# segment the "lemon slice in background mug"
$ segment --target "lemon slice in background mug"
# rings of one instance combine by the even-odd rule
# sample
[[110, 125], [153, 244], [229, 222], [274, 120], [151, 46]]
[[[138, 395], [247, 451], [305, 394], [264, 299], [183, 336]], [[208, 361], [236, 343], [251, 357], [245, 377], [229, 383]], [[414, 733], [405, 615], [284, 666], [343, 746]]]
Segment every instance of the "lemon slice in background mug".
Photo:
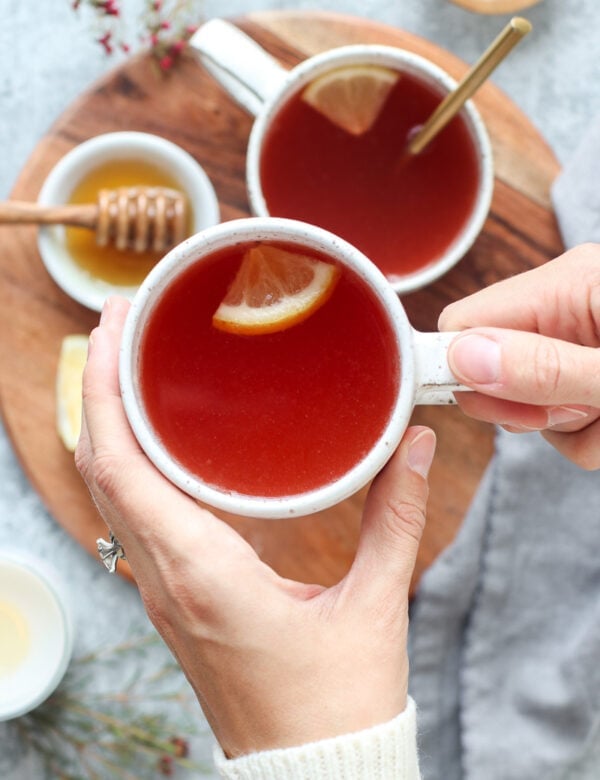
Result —
[[56, 422], [59, 435], [67, 450], [74, 452], [80, 434], [82, 409], [82, 381], [83, 371], [87, 358], [89, 336], [80, 334], [73, 334], [65, 337], [62, 342], [59, 357], [56, 381]]
[[368, 131], [375, 122], [390, 92], [400, 77], [399, 73], [389, 68], [376, 65], [351, 65], [332, 70], [313, 80], [303, 91], [302, 99], [326, 117], [332, 122], [353, 135], [360, 135]]

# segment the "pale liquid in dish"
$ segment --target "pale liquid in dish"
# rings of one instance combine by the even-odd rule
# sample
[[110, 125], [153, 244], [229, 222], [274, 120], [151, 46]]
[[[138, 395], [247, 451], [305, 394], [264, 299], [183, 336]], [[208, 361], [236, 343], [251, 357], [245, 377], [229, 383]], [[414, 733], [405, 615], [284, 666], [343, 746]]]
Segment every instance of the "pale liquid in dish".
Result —
[[28, 623], [20, 611], [14, 605], [0, 599], [0, 677], [10, 674], [18, 668], [26, 659], [30, 649], [31, 641]]

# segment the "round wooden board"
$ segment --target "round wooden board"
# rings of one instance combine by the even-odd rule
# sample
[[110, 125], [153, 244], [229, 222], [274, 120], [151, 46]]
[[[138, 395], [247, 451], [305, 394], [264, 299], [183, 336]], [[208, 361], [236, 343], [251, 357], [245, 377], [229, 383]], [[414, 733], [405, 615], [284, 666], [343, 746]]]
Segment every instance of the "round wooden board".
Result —
[[[60, 342], [69, 333], [90, 332], [98, 317], [71, 300], [52, 283], [39, 258], [34, 227], [3, 227], [3, 250], [0, 260], [0, 396], [5, 424], [23, 468], [52, 515], [85, 549], [95, 555], [95, 539], [107, 533], [74, 466], [72, 456], [63, 449], [55, 430], [55, 375]], [[191, 57], [166, 78], [158, 75], [149, 57], [141, 55], [124, 63], [82, 95], [40, 141], [18, 180], [11, 197], [34, 201], [49, 170], [70, 148], [99, 132], [137, 130], [159, 134], [181, 145], [203, 165], [216, 187], [224, 220], [249, 215], [244, 182], [244, 161], [251, 120]], [[540, 264], [561, 251], [561, 243], [549, 201], [549, 187], [558, 170], [557, 161], [539, 133], [513, 103], [493, 85], [486, 84], [475, 100], [488, 126], [494, 148], [497, 176], [491, 215], [474, 247], [455, 269], [432, 287], [403, 299], [411, 321], [419, 330], [432, 330], [444, 305], [495, 281]], [[365, 490], [320, 515], [282, 521], [225, 518], [254, 546], [262, 558], [285, 576], [326, 584], [339, 580], [353, 560]], [[453, 538], [493, 451], [492, 427], [469, 420], [456, 408], [423, 407], [415, 412], [414, 421], [436, 428], [440, 447], [432, 470], [429, 518], [414, 581]], [[429, 57], [458, 79], [467, 68], [463, 62], [420, 37], [367, 20], [330, 14], [287, 11], [255, 13], [236, 20], [237, 24], [283, 62], [290, 65], [318, 51], [344, 44], [362, 42], [396, 45]], [[121, 566], [122, 575], [132, 577], [128, 566]]]

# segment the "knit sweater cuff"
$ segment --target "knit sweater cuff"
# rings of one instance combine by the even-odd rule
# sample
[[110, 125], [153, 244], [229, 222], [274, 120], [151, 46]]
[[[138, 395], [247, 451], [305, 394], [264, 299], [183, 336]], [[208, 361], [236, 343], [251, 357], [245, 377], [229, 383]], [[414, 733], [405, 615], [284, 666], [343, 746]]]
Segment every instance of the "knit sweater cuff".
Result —
[[419, 780], [416, 738], [416, 715], [414, 701], [409, 697], [406, 710], [390, 721], [355, 733], [343, 735], [296, 747], [258, 752], [228, 760], [218, 745], [214, 752], [215, 763], [221, 777], [227, 780], [389, 780], [392, 776], [396, 780]]

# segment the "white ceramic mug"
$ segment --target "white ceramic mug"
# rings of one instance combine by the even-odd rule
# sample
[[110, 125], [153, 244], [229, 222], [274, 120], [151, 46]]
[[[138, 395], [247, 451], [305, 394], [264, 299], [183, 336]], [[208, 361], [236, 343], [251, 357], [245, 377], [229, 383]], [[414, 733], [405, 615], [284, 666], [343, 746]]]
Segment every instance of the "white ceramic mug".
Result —
[[[256, 118], [252, 128], [247, 151], [246, 180], [251, 209], [256, 216], [269, 216], [260, 175], [261, 159], [265, 138], [273, 121], [290, 98], [317, 77], [342, 66], [361, 64], [377, 65], [413, 75], [434, 88], [443, 96], [456, 86], [456, 82], [438, 66], [419, 56], [399, 48], [372, 44], [344, 46], [326, 51], [309, 58], [290, 70], [283, 68], [276, 60], [236, 27], [222, 19], [213, 19], [203, 25], [190, 40], [191, 47], [202, 63], [238, 103]], [[466, 221], [450, 245], [427, 265], [410, 273], [390, 276], [389, 281], [399, 295], [422, 287], [436, 280], [450, 269], [464, 256], [480, 232], [490, 209], [494, 179], [491, 146], [486, 129], [474, 105], [469, 101], [461, 111], [478, 159], [478, 184], [474, 205]], [[430, 229], [435, 231], [435, 212], [431, 217]], [[307, 219], [297, 214], [285, 214], [290, 217]]]
[[[149, 458], [164, 475], [188, 494], [214, 507], [241, 515], [270, 518], [305, 515], [327, 508], [353, 494], [377, 474], [395, 450], [407, 426], [415, 404], [447, 404], [453, 401], [452, 391], [468, 389], [458, 384], [449, 369], [446, 357], [448, 345], [455, 333], [419, 333], [413, 329], [398, 298], [381, 272], [358, 250], [338, 237], [317, 227], [296, 221], [276, 218], [250, 218], [223, 223], [193, 236], [175, 248], [154, 267], [136, 294], [125, 325], [120, 354], [120, 387], [126, 413], [134, 433]], [[161, 442], [150, 421], [144, 405], [140, 376], [141, 349], [146, 327], [157, 304], [173, 282], [191, 266], [202, 262], [221, 250], [258, 241], [273, 241], [314, 251], [353, 271], [371, 290], [389, 321], [401, 370], [393, 406], [385, 428], [370, 451], [339, 479], [305, 493], [276, 497], [253, 496], [220, 489], [210, 485], [178, 463]], [[160, 383], [160, 375], [151, 380]]]

